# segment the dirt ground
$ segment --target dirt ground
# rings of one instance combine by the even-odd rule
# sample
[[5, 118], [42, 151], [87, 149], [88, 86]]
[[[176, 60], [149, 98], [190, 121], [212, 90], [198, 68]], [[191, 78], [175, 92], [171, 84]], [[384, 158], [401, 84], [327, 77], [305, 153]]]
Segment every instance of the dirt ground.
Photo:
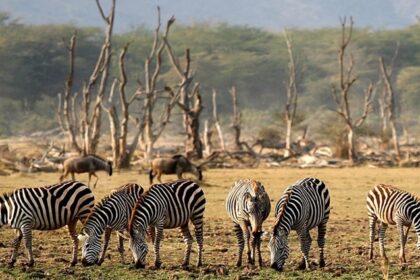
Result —
[[[22, 245], [17, 263], [14, 268], [8, 268], [6, 264], [10, 255], [14, 231], [6, 227], [0, 228], [0, 279], [32, 279], [36, 278], [57, 279], [180, 279], [189, 278], [212, 279], [216, 278], [237, 279], [367, 279], [382, 279], [381, 261], [377, 256], [374, 262], [369, 262], [367, 257], [368, 245], [368, 226], [366, 210], [366, 194], [371, 187], [379, 183], [393, 184], [413, 193], [419, 193], [419, 169], [344, 168], [340, 169], [302, 169], [283, 168], [279, 169], [218, 169], [204, 171], [204, 180], [201, 184], [207, 199], [206, 209], [204, 266], [200, 268], [194, 267], [196, 252], [194, 248], [191, 260], [191, 267], [189, 271], [182, 270], [180, 266], [184, 250], [184, 245], [178, 230], [166, 230], [161, 250], [163, 266], [160, 270], [152, 270], [153, 252], [149, 242], [148, 266], [142, 270], [133, 269], [131, 262], [131, 253], [126, 245], [126, 264], [121, 264], [114, 234], [107, 258], [101, 266], [85, 268], [80, 265], [69, 267], [71, 256], [71, 241], [65, 229], [49, 232], [34, 231], [33, 243], [35, 258], [35, 265], [32, 269], [25, 266], [26, 254]], [[316, 266], [318, 255], [317, 244], [313, 242], [311, 251], [312, 267], [310, 272], [297, 271], [297, 266], [300, 259], [299, 245], [294, 231], [290, 236], [291, 254], [286, 262], [285, 272], [279, 273], [269, 268], [268, 238], [263, 240], [264, 269], [246, 266], [242, 268], [234, 268], [237, 256], [236, 242], [231, 223], [224, 208], [224, 201], [233, 182], [240, 178], [251, 178], [259, 180], [263, 183], [272, 201], [272, 212], [279, 197], [287, 186], [304, 177], [317, 177], [324, 181], [330, 189], [332, 209], [327, 233], [326, 254], [327, 267], [320, 269]], [[387, 231], [385, 244], [390, 262], [390, 279], [420, 279], [420, 257], [415, 245], [417, 240], [414, 230], [410, 231], [406, 248], [407, 268], [403, 271], [398, 264], [399, 241], [396, 228], [391, 226]], [[125, 171], [109, 177], [104, 173], [99, 173], [99, 183], [93, 191], [98, 200], [123, 183], [136, 182], [148, 189], [148, 179], [146, 174], [140, 174], [135, 171]], [[6, 192], [22, 186], [41, 186], [57, 182], [59, 173], [38, 173], [36, 174], [17, 174], [0, 178], [0, 192]], [[264, 230], [270, 230], [275, 218], [271, 212], [269, 219], [263, 224]], [[81, 174], [77, 179], [87, 182], [87, 175]], [[164, 176], [163, 180], [176, 179], [172, 176]], [[316, 230], [311, 235], [316, 241]], [[379, 252], [375, 242], [375, 253]]]

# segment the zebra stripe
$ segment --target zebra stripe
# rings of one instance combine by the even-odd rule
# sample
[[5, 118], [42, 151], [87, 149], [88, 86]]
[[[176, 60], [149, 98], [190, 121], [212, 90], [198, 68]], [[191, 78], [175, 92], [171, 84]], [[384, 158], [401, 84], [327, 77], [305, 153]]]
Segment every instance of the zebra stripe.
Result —
[[[129, 222], [133, 207], [144, 191], [142, 187], [136, 184], [127, 184], [122, 186], [101, 200], [95, 207], [85, 223], [79, 236], [79, 240], [84, 240], [84, 244], [82, 247], [82, 263], [85, 267], [96, 263], [101, 264], [104, 260], [106, 251], [109, 243], [110, 237], [112, 231], [118, 231], [119, 241], [118, 250], [121, 256], [122, 262], [124, 262], [123, 231], [128, 229], [128, 220]], [[105, 233], [104, 243], [101, 256], [98, 261], [98, 257], [101, 250], [101, 236]]]
[[[369, 259], [373, 259], [373, 243], [375, 235], [375, 224], [379, 219], [379, 242], [380, 256], [386, 258], [386, 255], [384, 249], [384, 242], [385, 232], [389, 224], [392, 225], [396, 225], [400, 236], [400, 251], [399, 256], [400, 264], [402, 265], [406, 263], [405, 252], [404, 253], [408, 232], [411, 225], [413, 223], [418, 237], [417, 247], [420, 251], [420, 202], [417, 197], [412, 194], [389, 185], [380, 184], [374, 187], [367, 195], [367, 206], [369, 219], [370, 237]], [[404, 232], [404, 226], [406, 226], [406, 232]]]
[[94, 197], [91, 191], [87, 186], [80, 182], [75, 181], [71, 181], [44, 187], [32, 188], [22, 188], [0, 196], [1, 214], [0, 226], [6, 224], [16, 229], [17, 237], [13, 242], [13, 250], [9, 265], [13, 266], [16, 261], [17, 252], [23, 237], [28, 253], [28, 265], [32, 266], [34, 262], [32, 250], [32, 230], [55, 230], [67, 225], [73, 242], [73, 256], [71, 264], [74, 265], [77, 263], [77, 254], [78, 242], [76, 230], [77, 220], [85, 221], [94, 205]]
[[[262, 224], [266, 219], [270, 212], [271, 206], [269, 197], [261, 183], [257, 181], [248, 179], [244, 179], [235, 182], [226, 200], [226, 209], [229, 216], [232, 220], [234, 224], [234, 230], [237, 237], [239, 252], [236, 266], [240, 267], [242, 264], [242, 257], [244, 249], [244, 245], [246, 242], [247, 248], [248, 263], [255, 264], [255, 249], [257, 249], [260, 268], [262, 265], [261, 251], [260, 249], [262, 229]], [[252, 250], [249, 244], [252, 231]]]
[[325, 266], [324, 253], [326, 226], [329, 218], [330, 208], [330, 198], [328, 189], [321, 180], [314, 178], [307, 178], [297, 182], [291, 186], [288, 187], [280, 198], [275, 208], [275, 214], [277, 218], [269, 244], [269, 248], [271, 253], [271, 267], [277, 270], [281, 271], [285, 261], [289, 255], [288, 236], [291, 230], [295, 230], [300, 238], [301, 251], [303, 255], [303, 259], [299, 266], [300, 269], [309, 269], [309, 261], [308, 257], [312, 239], [309, 232], [313, 227], [318, 227], [318, 245], [320, 253], [320, 259], [319, 263], [320, 267]]
[[130, 247], [133, 253], [136, 268], [144, 268], [148, 249], [145, 240], [145, 232], [150, 225], [156, 229], [150, 232], [154, 241], [155, 261], [155, 267], [158, 268], [161, 264], [159, 248], [163, 235], [163, 229], [180, 228], [182, 233], [186, 248], [182, 265], [185, 267], [189, 265], [189, 261], [192, 244], [192, 238], [188, 226], [189, 220], [193, 223], [198, 246], [198, 255], [197, 266], [202, 266], [203, 234], [203, 218], [206, 200], [203, 191], [197, 184], [192, 181], [186, 180], [180, 180], [172, 182], [152, 185], [148, 191], [140, 198], [133, 210], [129, 226], [130, 238]]

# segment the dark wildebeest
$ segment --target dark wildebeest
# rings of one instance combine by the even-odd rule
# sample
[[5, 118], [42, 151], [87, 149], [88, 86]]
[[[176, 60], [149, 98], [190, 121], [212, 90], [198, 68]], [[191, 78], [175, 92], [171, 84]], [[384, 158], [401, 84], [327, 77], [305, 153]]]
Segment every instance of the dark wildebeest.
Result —
[[177, 174], [178, 179], [182, 179], [182, 174], [186, 172], [191, 173], [196, 176], [198, 180], [202, 181], [202, 174], [201, 167], [195, 165], [188, 160], [185, 156], [181, 155], [175, 155], [170, 158], [160, 158], [154, 159], [151, 163], [151, 169], [149, 173], [150, 184], [153, 184], [153, 177], [157, 176], [158, 181], [161, 182], [161, 174]]
[[62, 182], [64, 178], [68, 176], [69, 172], [72, 176], [72, 180], [76, 180], [75, 179], [74, 173], [89, 173], [89, 178], [88, 185], [90, 188], [91, 175], [95, 176], [96, 180], [94, 184], [94, 189], [98, 181], [98, 176], [94, 173], [97, 171], [107, 171], [110, 177], [112, 174], [112, 161], [107, 161], [96, 155], [90, 154], [85, 156], [75, 157], [70, 158], [64, 161], [63, 166], [63, 173], [60, 177], [60, 182]]

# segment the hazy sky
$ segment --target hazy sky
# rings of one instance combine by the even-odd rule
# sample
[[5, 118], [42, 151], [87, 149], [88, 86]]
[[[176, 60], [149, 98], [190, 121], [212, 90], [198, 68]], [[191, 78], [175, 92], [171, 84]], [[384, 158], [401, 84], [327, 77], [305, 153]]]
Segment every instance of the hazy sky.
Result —
[[[190, 24], [197, 22], [205, 22], [212, 23], [225, 22], [235, 25], [245, 25], [265, 28], [271, 30], [280, 30], [286, 27], [312, 28], [337, 26], [339, 17], [346, 15], [352, 15], [355, 20], [356, 27], [369, 27], [377, 29], [403, 28], [416, 22], [416, 14], [420, 15], [420, 0], [259, 0], [155, 0], [117, 0], [117, 4], [115, 28], [117, 32], [126, 31], [136, 26], [143, 25], [150, 27], [154, 26], [156, 20], [155, 15], [156, 6], [161, 5], [163, 20], [174, 14], [179, 23]], [[0, 0], [0, 10], [10, 12], [12, 16], [19, 17], [22, 22], [35, 24], [54, 23], [73, 23], [79, 26], [103, 26], [96, 7], [95, 0]], [[111, 0], [100, 0], [106, 5]]]

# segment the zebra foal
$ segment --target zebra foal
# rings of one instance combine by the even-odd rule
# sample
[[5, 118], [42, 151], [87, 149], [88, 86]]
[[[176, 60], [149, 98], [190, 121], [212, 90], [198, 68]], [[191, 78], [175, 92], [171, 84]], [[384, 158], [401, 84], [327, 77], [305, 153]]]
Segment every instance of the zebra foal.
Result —
[[0, 196], [0, 225], [8, 225], [15, 229], [17, 236], [13, 243], [13, 250], [9, 264], [12, 267], [16, 261], [17, 254], [22, 238], [24, 239], [28, 255], [28, 266], [32, 266], [34, 263], [32, 248], [32, 230], [53, 230], [58, 229], [67, 225], [71, 237], [73, 241], [73, 256], [71, 264], [73, 267], [77, 262], [77, 256], [78, 242], [76, 230], [76, 224], [78, 220], [84, 221], [86, 219], [94, 205], [94, 197], [91, 191], [87, 186], [80, 182], [74, 181], [71, 181], [44, 187], [32, 188], [22, 188]]
[[[262, 262], [260, 246], [261, 242], [262, 224], [266, 219], [270, 212], [271, 206], [269, 197], [261, 183], [257, 181], [248, 179], [244, 179], [235, 182], [226, 200], [226, 209], [229, 216], [232, 220], [234, 224], [234, 230], [237, 237], [239, 250], [238, 259], [236, 265], [239, 268], [242, 264], [242, 257], [244, 249], [244, 245], [246, 242], [247, 248], [248, 263], [255, 264], [255, 250], [257, 249], [260, 267], [262, 267]], [[251, 232], [252, 234], [252, 251], [250, 247], [250, 242]]]
[[[94, 208], [92, 212], [87, 219], [78, 238], [84, 242], [82, 249], [82, 264], [85, 266], [96, 264], [100, 265], [104, 260], [112, 231], [118, 231], [119, 243], [118, 250], [120, 254], [122, 262], [124, 262], [123, 230], [127, 230], [129, 221], [133, 207], [144, 191], [142, 187], [136, 184], [127, 184], [122, 186], [101, 200]], [[98, 258], [101, 248], [101, 237], [105, 232], [104, 243], [101, 256]]]
[[[379, 222], [379, 242], [380, 256], [387, 259], [384, 248], [384, 242], [385, 232], [389, 224], [390, 225], [396, 225], [400, 236], [400, 251], [399, 256], [400, 264], [403, 265], [406, 263], [405, 252], [405, 246], [409, 229], [413, 223], [418, 237], [417, 247], [420, 251], [420, 202], [418, 198], [412, 194], [389, 185], [380, 184], [374, 187], [367, 195], [367, 205], [369, 220], [370, 237], [369, 250], [369, 259], [373, 259], [373, 245], [375, 234], [375, 225], [378, 220]], [[406, 232], [404, 232], [404, 226], [407, 227]]]
[[330, 208], [330, 198], [328, 189], [324, 183], [320, 180], [315, 178], [307, 178], [297, 182], [291, 186], [288, 187], [280, 198], [275, 209], [275, 214], [277, 219], [273, 228], [272, 235], [269, 243], [269, 247], [271, 255], [271, 267], [279, 271], [283, 270], [284, 263], [289, 254], [288, 236], [291, 230], [295, 230], [299, 237], [301, 250], [303, 257], [298, 269], [309, 269], [309, 253], [312, 239], [309, 231], [313, 228], [318, 227], [318, 244], [320, 256], [319, 265], [325, 267], [324, 252], [326, 226], [329, 218]]
[[203, 236], [203, 218], [206, 200], [202, 189], [194, 182], [187, 180], [179, 180], [172, 182], [152, 185], [149, 190], [144, 193], [137, 203], [133, 210], [129, 226], [130, 239], [129, 243], [132, 251], [136, 268], [145, 268], [145, 261], [148, 250], [145, 240], [146, 229], [150, 226], [154, 227], [154, 234], [151, 235], [154, 242], [155, 262], [156, 269], [161, 266], [160, 254], [159, 250], [161, 241], [163, 237], [163, 229], [180, 228], [183, 236], [186, 247], [182, 267], [188, 267], [192, 244], [192, 238], [188, 225], [190, 220], [194, 226], [198, 247], [198, 255], [197, 266], [202, 266]]

